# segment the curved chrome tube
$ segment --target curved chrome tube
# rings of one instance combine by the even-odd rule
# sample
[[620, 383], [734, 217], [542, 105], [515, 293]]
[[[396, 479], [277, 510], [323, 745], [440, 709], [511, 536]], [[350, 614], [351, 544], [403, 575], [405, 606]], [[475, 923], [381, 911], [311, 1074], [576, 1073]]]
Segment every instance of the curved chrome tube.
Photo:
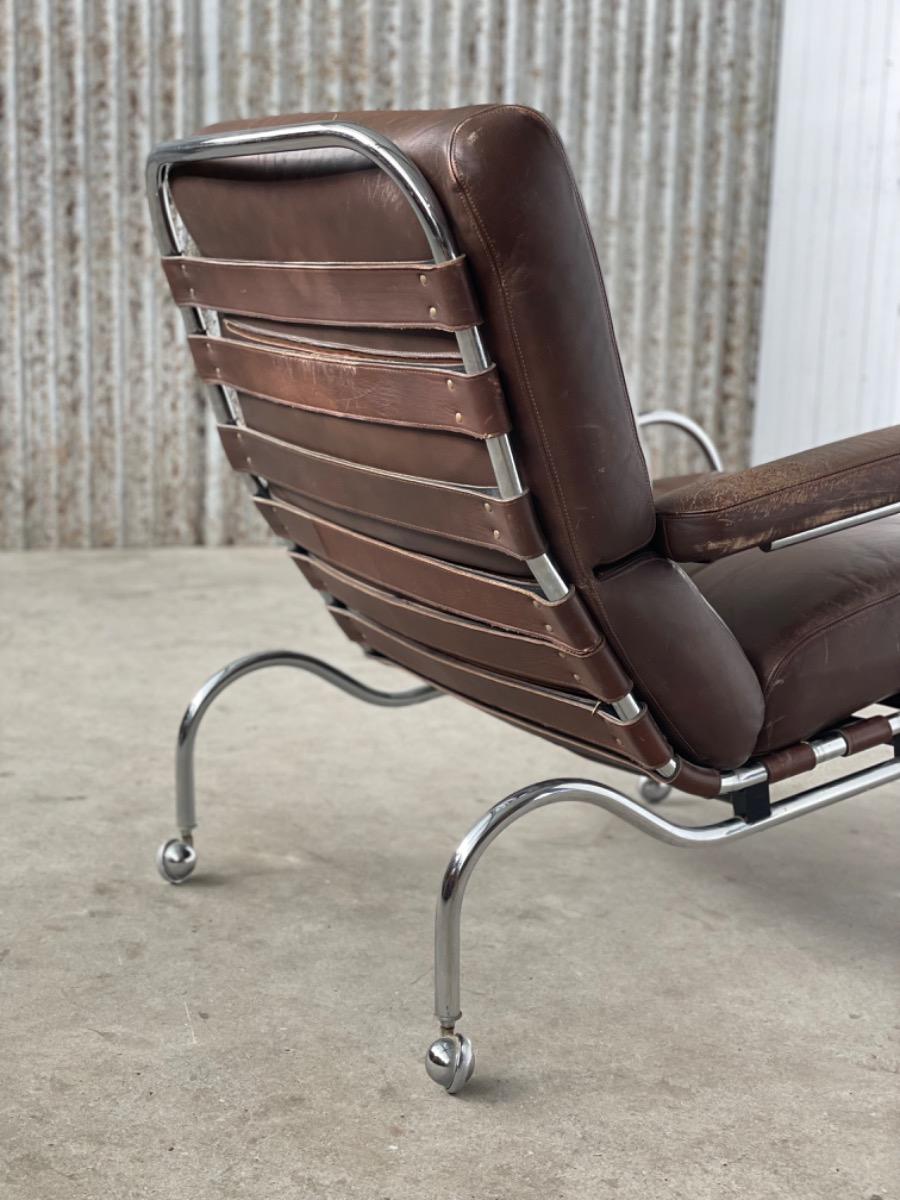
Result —
[[[351, 122], [328, 121], [217, 133], [161, 144], [152, 151], [146, 162], [145, 183], [158, 245], [163, 255], [184, 254], [177, 230], [175, 211], [168, 183], [171, 166], [178, 164], [322, 148], [342, 148], [358, 153], [382, 171], [397, 185], [423, 229], [434, 263], [445, 263], [459, 254], [438, 197], [421, 171], [390, 139], [375, 131]], [[500, 499], [513, 499], [525, 494], [508, 434], [489, 436], [485, 441]], [[547, 551], [526, 562], [547, 600], [562, 599], [569, 591], [566, 583]], [[480, 373], [492, 365], [477, 325], [455, 333], [466, 374]], [[219, 421], [234, 424], [239, 420], [224, 386], [208, 384]], [[207, 334], [206, 322], [198, 306], [181, 309], [188, 334]], [[251, 474], [247, 477], [252, 489], [263, 495], [269, 494], [264, 480]]]
[[895, 759], [806, 791], [772, 806], [771, 815], [752, 824], [735, 817], [710, 825], [691, 827], [674, 823], [608, 786], [581, 780], [553, 780], [523, 788], [495, 805], [475, 824], [459, 845], [444, 874], [435, 913], [435, 1012], [443, 1031], [451, 1033], [460, 1016], [460, 918], [465, 889], [477, 862], [490, 844], [509, 825], [532, 811], [561, 801], [585, 802], [618, 816], [657, 839], [678, 846], [705, 845], [742, 839], [900, 778], [900, 761]]
[[714, 442], [702, 427], [692, 419], [674, 410], [658, 410], [638, 415], [637, 420], [638, 429], [642, 429], [657, 424], [669, 425], [682, 429], [700, 447], [713, 471], [723, 471], [722, 461]]
[[285, 650], [276, 650], [248, 655], [233, 661], [211, 676], [194, 696], [186, 710], [179, 727], [176, 748], [176, 824], [183, 835], [189, 835], [196, 825], [194, 766], [194, 748], [199, 727], [204, 715], [214, 700], [230, 685], [246, 675], [266, 667], [285, 666], [301, 669], [321, 678], [356, 698], [371, 704], [387, 707], [401, 707], [423, 702], [442, 694], [436, 689], [427, 685], [397, 692], [388, 692], [370, 687], [335, 667], [312, 656]]

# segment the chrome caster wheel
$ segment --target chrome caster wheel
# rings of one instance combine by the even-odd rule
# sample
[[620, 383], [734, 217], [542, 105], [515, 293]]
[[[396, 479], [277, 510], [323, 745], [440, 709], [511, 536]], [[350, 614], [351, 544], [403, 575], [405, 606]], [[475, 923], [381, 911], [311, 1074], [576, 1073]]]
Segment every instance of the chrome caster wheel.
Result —
[[181, 884], [190, 876], [196, 866], [197, 856], [193, 845], [179, 838], [172, 838], [163, 843], [158, 849], [156, 857], [156, 865], [162, 877], [167, 881], [173, 884]]
[[449, 1094], [456, 1094], [463, 1089], [473, 1074], [475, 1062], [472, 1044], [468, 1038], [459, 1034], [448, 1034], [434, 1041], [426, 1053], [425, 1062], [428, 1075], [436, 1083], [445, 1088]]
[[648, 777], [643, 777], [640, 782], [639, 787], [639, 794], [642, 800], [651, 804], [657, 804], [663, 801], [668, 797], [672, 790], [671, 786], [657, 781]]

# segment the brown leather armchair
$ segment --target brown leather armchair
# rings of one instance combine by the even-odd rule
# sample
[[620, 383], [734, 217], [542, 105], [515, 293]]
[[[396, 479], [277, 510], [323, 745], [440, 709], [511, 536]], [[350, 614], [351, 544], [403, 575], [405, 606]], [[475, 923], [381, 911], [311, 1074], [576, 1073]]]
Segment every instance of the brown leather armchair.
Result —
[[[493, 105], [438, 112], [319, 114], [239, 123], [156, 149], [148, 163], [148, 191], [166, 276], [184, 315], [196, 368], [211, 390], [226, 455], [248, 481], [259, 513], [279, 536], [343, 633], [365, 651], [406, 668], [425, 683], [398, 693], [375, 691], [315, 659], [286, 650], [251, 656], [223, 669], [198, 693], [181, 722], [177, 764], [177, 836], [162, 845], [157, 861], [165, 878], [181, 883], [195, 867], [192, 754], [198, 723], [218, 692], [249, 671], [273, 664], [304, 668], [373, 703], [401, 705], [449, 693], [577, 754], [643, 776], [643, 799], [659, 800], [670, 787], [731, 802], [733, 815], [709, 826], [685, 827], [606, 785], [566, 779], [526, 787], [495, 806], [462, 841], [442, 880], [436, 918], [435, 989], [441, 1033], [426, 1055], [429, 1074], [453, 1093], [466, 1084], [474, 1063], [470, 1041], [459, 1033], [459, 920], [465, 885], [483, 849], [511, 820], [559, 799], [592, 803], [673, 844], [693, 845], [747, 836], [900, 777], [895, 751], [900, 715], [889, 706], [900, 686], [897, 638], [884, 632], [900, 619], [900, 523], [884, 518], [900, 511], [900, 428], [882, 430], [737, 473], [714, 472], [651, 485], [628, 397], [592, 239], [561, 142], [546, 118], [523, 107]], [[812, 772], [821, 762], [885, 746], [887, 761], [773, 801], [770, 785]], [[887, 703], [885, 715], [857, 718], [858, 709]]]

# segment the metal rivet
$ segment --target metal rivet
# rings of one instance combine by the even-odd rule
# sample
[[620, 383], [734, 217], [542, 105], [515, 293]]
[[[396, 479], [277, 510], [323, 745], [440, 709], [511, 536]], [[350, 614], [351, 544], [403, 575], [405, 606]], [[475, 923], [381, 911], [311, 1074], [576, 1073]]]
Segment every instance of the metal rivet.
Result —
[[249, 456], [244, 459], [245, 463], [249, 466], [251, 465], [251, 460]]
[[547, 632], [552, 632], [552, 626], [549, 624], [545, 624], [544, 627]]
[[572, 676], [573, 680], [581, 682], [581, 676], [577, 673], [573, 673]]
[[484, 501], [483, 506], [484, 510], [489, 513], [492, 511], [492, 507], [490, 503]]
[[457, 424], [461, 424], [463, 419], [461, 412], [455, 412], [455, 419]]
[[501, 536], [500, 530], [494, 529], [492, 532], [495, 540], [499, 540]]
[[446, 382], [448, 390], [453, 391], [455, 387], [455, 383], [452, 379], [448, 378]]
[[428, 278], [426, 274], [422, 273], [419, 276], [419, 281], [424, 287], [428, 282]]
[[434, 319], [437, 315], [437, 308], [434, 306], [430, 306], [428, 312], [430, 317]]
[[557, 651], [557, 654], [560, 659], [564, 659], [566, 657], [564, 652], [560, 651]]

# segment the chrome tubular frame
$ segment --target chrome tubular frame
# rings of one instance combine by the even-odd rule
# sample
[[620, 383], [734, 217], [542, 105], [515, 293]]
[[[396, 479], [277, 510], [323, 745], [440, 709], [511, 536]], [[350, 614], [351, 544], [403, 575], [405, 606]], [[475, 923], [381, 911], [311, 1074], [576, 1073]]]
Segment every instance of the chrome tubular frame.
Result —
[[[435, 919], [435, 1006], [442, 1033], [425, 1056], [429, 1075], [451, 1092], [460, 1091], [473, 1071], [474, 1059], [470, 1041], [454, 1031], [460, 1015], [460, 920], [465, 887], [480, 856], [501, 831], [530, 811], [563, 801], [586, 802], [616, 815], [657, 839], [683, 846], [726, 842], [749, 836], [900, 778], [900, 759], [895, 759], [813, 788], [773, 805], [764, 817], [751, 822], [739, 816], [710, 825], [689, 828], [670, 821], [612, 788], [582, 780], [557, 780], [525, 787], [493, 807], [463, 839], [444, 874]], [[157, 241], [164, 256], [186, 254], [169, 182], [171, 168], [188, 163], [317, 148], [343, 148], [361, 155], [396, 183], [422, 228], [435, 264], [458, 257], [451, 230], [434, 191], [416, 166], [390, 140], [361, 126], [342, 122], [322, 122], [203, 136], [158, 146], [147, 161], [146, 183]], [[213, 675], [194, 697], [180, 724], [176, 753], [176, 818], [181, 837], [164, 842], [156, 861], [168, 881], [179, 884], [190, 875], [196, 862], [192, 833], [196, 825], [194, 753], [198, 729], [209, 706], [230, 685], [247, 674], [268, 666], [289, 666], [306, 671], [369, 703], [396, 708], [421, 702], [442, 694], [428, 684], [393, 693], [376, 689], [311, 656], [289, 651], [273, 651], [240, 658]], [[512, 499], [525, 493], [508, 435], [486, 438], [498, 498]], [[683, 429], [698, 444], [713, 471], [723, 469], [717, 450], [703, 429], [683, 414], [666, 410], [638, 416], [639, 428], [662, 423]], [[548, 554], [527, 561], [535, 580], [547, 601], [561, 599], [570, 589]], [[465, 373], [477, 373], [492, 366], [478, 327], [455, 334]], [[750, 763], [722, 778], [721, 796], [768, 781], [764, 765]], [[770, 549], [900, 511], [900, 504], [773, 542]], [[225, 387], [209, 385], [216, 418], [226, 424], [240, 423], [241, 415]], [[849, 746], [842, 734], [837, 733], [810, 742], [818, 763], [847, 754]], [[660, 799], [679, 764], [674, 757], [641, 785], [645, 799]], [[188, 334], [210, 333], [203, 308], [194, 306], [181, 309]], [[634, 719], [643, 707], [630, 692], [613, 706], [619, 719]], [[264, 496], [268, 490], [265, 480], [250, 475], [251, 488]], [[900, 737], [900, 714], [891, 715], [891, 729]]]
[[[173, 166], [219, 159], [320, 148], [342, 148], [359, 153], [384, 172], [399, 187], [423, 230], [435, 265], [459, 257], [451, 230], [439, 201], [430, 184], [415, 164], [384, 136], [357, 124], [342, 122], [311, 123], [203, 136], [159, 145], [147, 159], [146, 188], [158, 244], [163, 255], [180, 255], [186, 253], [177, 232], [174, 203], [169, 186], [169, 172]], [[525, 494], [508, 435], [503, 434], [485, 439], [499, 499], [512, 499]], [[465, 373], [477, 374], [493, 365], [477, 326], [455, 333]], [[526, 561], [547, 600], [562, 599], [569, 589], [548, 553]], [[215, 412], [226, 423], [238, 423], [224, 387], [213, 384]], [[183, 310], [188, 333], [208, 332], [201, 309], [189, 306]], [[251, 478], [258, 489], [266, 491], [263, 481]]]
[[157, 865], [164, 878], [173, 883], [182, 883], [193, 870], [196, 863], [196, 854], [193, 848], [193, 831], [196, 827], [194, 756], [196, 740], [203, 717], [215, 699], [240, 678], [262, 669], [277, 666], [299, 669], [316, 676], [358, 699], [377, 706], [396, 708], [421, 703], [443, 694], [428, 684], [396, 692], [387, 692], [367, 685], [328, 663], [309, 655], [286, 650], [275, 650], [247, 655], [231, 662], [210, 677], [193, 697], [182, 718], [177, 735], [175, 762], [176, 797], [176, 825], [181, 837], [164, 842], [157, 855]]
[[[743, 766], [722, 776], [719, 792], [719, 796], [727, 796], [743, 789], [768, 782], [768, 770], [763, 763], [751, 761]], [[839, 730], [814, 739], [809, 739], [807, 744], [813, 751], [816, 767], [822, 763], [846, 756], [851, 748], [844, 734]], [[887, 717], [893, 737], [900, 737], [900, 713], [894, 712]]]
[[672, 426], [683, 430], [699, 447], [708, 461], [711, 470], [719, 472], [723, 470], [723, 463], [714, 442], [702, 427], [690, 417], [673, 410], [658, 410], [637, 415], [638, 430], [659, 424]]
[[685, 826], [668, 820], [612, 788], [586, 780], [564, 779], [535, 784], [515, 792], [490, 809], [462, 840], [444, 872], [436, 906], [434, 960], [435, 1011], [441, 1034], [429, 1049], [425, 1063], [431, 1077], [452, 1093], [460, 1091], [472, 1073], [475, 1058], [469, 1041], [454, 1029], [460, 1018], [460, 921], [465, 890], [474, 869], [485, 850], [503, 830], [528, 813], [553, 804], [567, 801], [587, 803], [617, 816], [650, 836], [676, 846], [698, 846], [735, 841], [753, 835], [900, 778], [900, 760], [895, 759], [805, 791], [773, 805], [769, 816], [751, 824], [737, 817], [706, 826]]
[[300, 669], [322, 679], [353, 697], [373, 705], [396, 708], [424, 702], [440, 695], [439, 691], [428, 684], [397, 692], [387, 692], [367, 685], [324, 661], [302, 653], [284, 650], [276, 650], [251, 654], [233, 661], [211, 676], [193, 697], [184, 714], [178, 730], [176, 749], [176, 824], [182, 834], [189, 834], [196, 826], [194, 766], [194, 748], [201, 721], [213, 701], [227, 688], [239, 679], [261, 669], [279, 666]]
[[[313, 122], [294, 125], [208, 135], [159, 145], [149, 156], [146, 169], [146, 189], [158, 245], [163, 256], [183, 255], [186, 251], [178, 232], [175, 206], [168, 180], [172, 167], [197, 162], [320, 148], [342, 148], [359, 153], [396, 183], [421, 226], [436, 265], [459, 256], [452, 232], [437, 196], [420, 170], [391, 140], [376, 132], [349, 122]], [[485, 438], [499, 499], [513, 499], [525, 493], [508, 434]], [[526, 562], [545, 599], [553, 601], [565, 597], [571, 590], [548, 553], [544, 553]], [[455, 333], [465, 373], [476, 374], [493, 365], [477, 326]], [[210, 388], [216, 418], [227, 424], [240, 423], [224, 386], [214, 383]], [[642, 712], [642, 705], [632, 692], [611, 705], [620, 720], [632, 720]], [[208, 334], [207, 324], [201, 307], [182, 308], [188, 334]], [[269, 494], [265, 480], [250, 474], [250, 489], [261, 495]], [[674, 756], [657, 771], [665, 779], [675, 774], [678, 764]]]
[[805, 531], [785, 536], [762, 545], [760, 549], [770, 552], [846, 529], [851, 528], [900, 513], [900, 501], [839, 519]]

